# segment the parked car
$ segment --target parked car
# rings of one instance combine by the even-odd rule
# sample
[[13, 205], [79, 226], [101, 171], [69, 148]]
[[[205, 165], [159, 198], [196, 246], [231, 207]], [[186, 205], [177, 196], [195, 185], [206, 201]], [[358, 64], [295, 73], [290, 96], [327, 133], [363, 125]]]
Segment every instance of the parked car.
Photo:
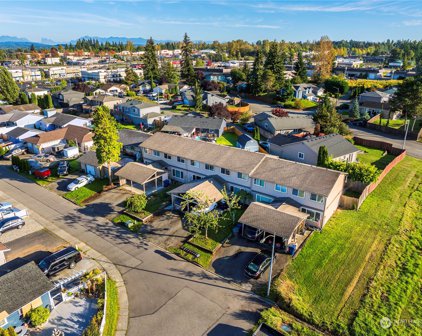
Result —
[[3, 156], [4, 159], [9, 160], [10, 160], [12, 156], [17, 156], [22, 155], [26, 153], [26, 149], [24, 148], [16, 148], [14, 149], [9, 151], [5, 154]]
[[73, 191], [82, 187], [94, 181], [94, 177], [90, 176], [92, 175], [87, 175], [85, 176], [81, 176], [77, 178], [73, 181], [67, 186], [67, 190], [72, 191]]
[[54, 155], [48, 154], [36, 154], [31, 158], [41, 162], [52, 162], [56, 161], [56, 159]]
[[68, 175], [68, 162], [66, 161], [60, 161], [58, 165], [57, 171], [57, 175], [61, 176]]
[[[279, 252], [286, 252], [286, 248], [285, 243], [283, 238], [281, 237], [276, 236], [275, 243], [275, 250]], [[272, 249], [273, 241], [273, 237], [274, 236], [270, 235], [259, 241], [269, 250]]]
[[0, 211], [4, 211], [12, 208], [13, 207], [11, 203], [7, 202], [0, 202]]
[[10, 208], [3, 210], [0, 211], [0, 219], [4, 219], [14, 217], [18, 217], [22, 218], [28, 215], [28, 214], [26, 209], [22, 210], [13, 207], [11, 208]]
[[246, 131], [251, 132], [253, 132], [255, 128], [254, 124], [249, 123], [244, 125], [243, 126], [243, 127]]
[[25, 225], [25, 221], [21, 218], [16, 216], [12, 216], [14, 217], [7, 218], [0, 220], [0, 235], [9, 230], [16, 229], [20, 229]]
[[35, 177], [41, 179], [45, 179], [51, 176], [51, 170], [48, 168], [42, 168], [34, 171], [34, 173], [33, 173]]
[[258, 279], [261, 275], [269, 266], [271, 262], [271, 255], [267, 253], [262, 252], [258, 253], [257, 253], [246, 267], [245, 270], [245, 274], [250, 277], [256, 279]]
[[269, 142], [265, 141], [260, 141], [259, 144], [264, 150], [269, 151]]
[[244, 227], [243, 234], [244, 238], [245, 238], [248, 240], [255, 241], [259, 240], [262, 235], [263, 235], [263, 231], [259, 229], [258, 229], [245, 225]]
[[61, 250], [50, 255], [42, 260], [38, 265], [45, 275], [49, 276], [53, 275], [66, 268], [73, 269], [78, 262], [82, 260], [82, 256], [80, 252], [76, 248], [72, 247], [68, 247]]

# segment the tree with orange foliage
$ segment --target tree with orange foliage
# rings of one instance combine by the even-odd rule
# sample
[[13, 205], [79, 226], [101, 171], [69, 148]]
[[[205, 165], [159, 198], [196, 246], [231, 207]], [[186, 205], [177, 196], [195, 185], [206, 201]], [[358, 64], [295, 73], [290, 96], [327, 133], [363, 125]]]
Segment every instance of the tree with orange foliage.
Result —
[[316, 46], [315, 51], [314, 60], [315, 66], [315, 70], [313, 75], [313, 79], [319, 83], [330, 77], [332, 72], [333, 63], [335, 56], [335, 51], [332, 43], [328, 36], [323, 36], [320, 40]]

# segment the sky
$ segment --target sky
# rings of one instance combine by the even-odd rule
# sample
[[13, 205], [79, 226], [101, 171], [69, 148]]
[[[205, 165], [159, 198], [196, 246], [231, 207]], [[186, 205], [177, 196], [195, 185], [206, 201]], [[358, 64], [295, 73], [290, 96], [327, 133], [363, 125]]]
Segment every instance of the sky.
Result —
[[8, 35], [28, 38], [36, 43], [42, 38], [48, 38], [58, 42], [67, 42], [85, 35], [105, 37], [112, 36], [139, 37], [180, 41], [186, 31], [192, 40], [214, 41], [212, 40], [227, 41], [235, 39], [242, 39], [253, 42], [261, 39], [295, 41], [317, 40], [325, 34], [333, 40], [349, 39], [375, 41], [383, 41], [387, 39], [422, 39], [422, 0], [345, 0], [341, 1], [331, 0], [278, 0], [273, 1], [251, 0], [101, 0], [52, 0], [8, 1], [0, 0], [0, 35]]

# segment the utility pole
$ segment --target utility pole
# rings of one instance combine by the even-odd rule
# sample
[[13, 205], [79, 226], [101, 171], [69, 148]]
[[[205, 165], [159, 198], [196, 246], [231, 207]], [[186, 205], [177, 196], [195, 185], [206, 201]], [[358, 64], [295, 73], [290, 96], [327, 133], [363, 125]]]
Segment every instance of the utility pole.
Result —
[[405, 133], [403, 142], [402, 149], [405, 149], [407, 135], [410, 124], [408, 120], [407, 119], [407, 112], [405, 115]]
[[272, 251], [271, 258], [270, 271], [269, 275], [268, 284], [267, 292], [267, 296], [268, 298], [270, 294], [270, 290], [272, 277], [273, 264], [275, 249], [275, 244], [276, 236], [274, 232], [273, 239]]

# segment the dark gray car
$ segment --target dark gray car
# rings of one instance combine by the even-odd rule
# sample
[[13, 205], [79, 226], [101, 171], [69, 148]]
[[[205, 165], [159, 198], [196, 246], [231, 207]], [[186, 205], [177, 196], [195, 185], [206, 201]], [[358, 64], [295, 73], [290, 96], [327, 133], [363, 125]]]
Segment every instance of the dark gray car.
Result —
[[25, 225], [25, 221], [22, 218], [18, 217], [9, 217], [11, 218], [7, 218], [0, 221], [0, 235], [9, 230], [16, 229], [20, 229]]

